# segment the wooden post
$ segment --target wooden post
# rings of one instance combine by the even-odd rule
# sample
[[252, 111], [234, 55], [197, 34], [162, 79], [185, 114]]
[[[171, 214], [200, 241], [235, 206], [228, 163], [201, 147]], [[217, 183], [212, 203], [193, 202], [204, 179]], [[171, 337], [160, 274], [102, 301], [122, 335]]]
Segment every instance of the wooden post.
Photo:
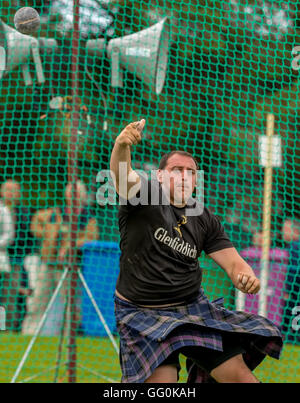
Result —
[[264, 177], [264, 187], [263, 210], [263, 225], [262, 236], [263, 240], [262, 249], [261, 266], [260, 279], [261, 287], [259, 295], [259, 315], [266, 317], [267, 313], [267, 295], [269, 271], [269, 262], [270, 240], [271, 215], [272, 203], [272, 179], [273, 151], [272, 140], [274, 133], [274, 114], [268, 114], [266, 132], [267, 138], [266, 161]]

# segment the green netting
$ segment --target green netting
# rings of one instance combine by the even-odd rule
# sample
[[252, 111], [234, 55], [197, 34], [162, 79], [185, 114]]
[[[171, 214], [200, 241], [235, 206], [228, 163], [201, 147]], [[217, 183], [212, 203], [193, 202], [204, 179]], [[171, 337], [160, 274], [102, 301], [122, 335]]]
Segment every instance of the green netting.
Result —
[[[300, 342], [299, 328], [300, 294], [299, 249], [299, 89], [300, 15], [297, 1], [229, 0], [80, 1], [79, 13], [73, 18], [72, 0], [10, 1], [1, 1], [0, 42], [1, 49], [0, 94], [1, 189], [0, 280], [0, 305], [6, 312], [6, 330], [0, 330], [0, 381], [45, 382], [120, 382], [120, 371], [117, 349], [118, 341], [113, 314], [113, 292], [118, 272], [119, 238], [117, 215], [118, 206], [110, 203], [100, 206], [95, 195], [101, 185], [98, 173], [109, 168], [109, 158], [116, 136], [125, 125], [142, 117], [146, 119], [143, 141], [132, 150], [133, 168], [148, 171], [157, 168], [162, 153], [177, 149], [188, 151], [196, 157], [204, 174], [205, 203], [222, 221], [237, 249], [260, 275], [260, 256], [266, 232], [262, 232], [264, 205], [271, 216], [267, 316], [283, 327], [285, 342], [282, 358], [278, 361], [266, 359], [255, 372], [263, 382], [299, 382]], [[224, 296], [226, 307], [258, 312], [253, 298], [239, 298], [226, 274], [203, 254], [200, 264], [203, 269], [203, 286], [210, 299]], [[73, 230], [70, 217], [77, 222], [76, 241], [80, 256], [77, 262], [109, 329], [105, 328], [80, 280], [67, 278], [56, 298], [53, 293], [69, 260], [70, 234]], [[273, 166], [269, 207], [264, 196], [265, 170], [260, 157], [260, 142], [266, 131], [268, 114], [274, 117], [274, 137], [280, 138], [281, 146], [273, 153], [282, 160]], [[14, 13], [22, 6], [34, 6], [41, 16], [41, 28], [31, 37], [18, 34], [14, 26]], [[71, 217], [65, 189], [73, 202], [72, 189], [66, 185], [78, 179], [77, 194], [81, 204]], [[37, 337], [22, 366], [20, 362], [36, 330]], [[74, 309], [68, 310], [66, 302], [69, 288], [74, 289], [70, 299]], [[72, 21], [79, 22], [79, 38], [77, 43]], [[44, 312], [52, 297], [53, 302], [41, 327]], [[185, 381], [185, 372], [181, 371], [180, 381]], [[0, 328], [4, 327], [2, 308]], [[78, 79], [74, 73], [74, 67], [78, 68]]]

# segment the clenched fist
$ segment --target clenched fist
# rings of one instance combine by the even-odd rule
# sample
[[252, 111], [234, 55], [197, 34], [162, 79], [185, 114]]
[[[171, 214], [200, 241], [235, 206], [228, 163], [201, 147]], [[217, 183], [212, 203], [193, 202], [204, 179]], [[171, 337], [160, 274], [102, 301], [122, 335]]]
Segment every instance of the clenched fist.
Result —
[[245, 293], [252, 294], [256, 294], [260, 289], [260, 281], [256, 276], [247, 274], [241, 272], [241, 273], [238, 274], [237, 279], [237, 283], [236, 288]]
[[127, 146], [137, 145], [141, 140], [141, 133], [145, 125], [145, 119], [135, 122], [133, 122], [126, 126], [116, 139], [116, 142], [118, 145]]

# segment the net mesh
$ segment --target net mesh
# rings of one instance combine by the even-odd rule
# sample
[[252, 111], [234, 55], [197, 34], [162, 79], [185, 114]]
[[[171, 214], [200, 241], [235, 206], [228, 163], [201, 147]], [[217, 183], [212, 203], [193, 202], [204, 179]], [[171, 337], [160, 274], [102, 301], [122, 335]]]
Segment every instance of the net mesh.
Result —
[[[205, 204], [221, 218], [226, 231], [240, 253], [261, 276], [261, 252], [264, 244], [263, 215], [270, 211], [270, 246], [267, 291], [267, 317], [283, 327], [285, 343], [281, 361], [266, 359], [255, 372], [263, 382], [299, 382], [299, 314], [300, 310], [299, 235], [299, 72], [300, 64], [299, 11], [297, 1], [228, 0], [224, 1], [205, 0], [97, 1], [81, 0], [79, 12], [73, 20], [73, 2], [69, 0], [1, 1], [0, 42], [1, 49], [0, 94], [1, 189], [0, 240], [0, 294], [1, 344], [0, 381], [45, 382], [69, 382], [71, 375], [78, 382], [119, 382], [121, 377], [117, 348], [118, 341], [113, 314], [113, 294], [119, 267], [119, 238], [116, 203], [98, 201], [102, 172], [109, 169], [109, 158], [116, 136], [124, 126], [143, 117], [146, 121], [142, 142], [132, 151], [133, 168], [149, 172], [156, 168], [163, 153], [176, 149], [188, 151], [196, 157], [204, 174]], [[210, 300], [223, 296], [226, 308], [259, 312], [258, 297], [238, 296], [225, 273], [203, 254], [199, 262], [203, 270], [203, 287]], [[40, 30], [30, 36], [22, 36], [14, 28], [14, 14], [22, 6], [34, 6], [41, 16]], [[266, 133], [267, 117], [274, 116], [274, 145], [272, 177], [266, 177], [261, 143]], [[76, 261], [84, 276], [90, 295], [81, 280], [67, 277], [58, 292], [54, 293], [70, 257], [70, 243], [74, 241], [79, 252]], [[19, 363], [36, 331], [37, 337], [32, 349], [28, 350], [24, 366]], [[79, 22], [78, 48], [74, 46], [73, 21]], [[267, 178], [272, 182], [271, 192], [264, 198], [264, 188]], [[76, 342], [76, 356], [69, 353], [71, 327], [73, 348]], [[77, 222], [76, 239], [71, 238], [73, 217]], [[71, 311], [67, 305], [70, 285], [73, 289]], [[73, 79], [74, 64], [78, 69], [78, 79]], [[162, 22], [161, 30], [150, 28]], [[185, 374], [182, 370], [180, 380], [184, 382]], [[135, 34], [130, 41], [123, 37]]]

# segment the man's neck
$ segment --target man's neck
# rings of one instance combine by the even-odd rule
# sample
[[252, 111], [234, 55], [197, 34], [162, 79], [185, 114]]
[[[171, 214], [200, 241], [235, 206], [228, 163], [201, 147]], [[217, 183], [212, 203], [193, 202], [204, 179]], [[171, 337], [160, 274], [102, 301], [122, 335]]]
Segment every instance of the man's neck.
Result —
[[179, 204], [174, 201], [170, 201], [170, 204], [175, 207], [178, 208], [183, 208], [187, 206], [187, 203], [181, 204]]

